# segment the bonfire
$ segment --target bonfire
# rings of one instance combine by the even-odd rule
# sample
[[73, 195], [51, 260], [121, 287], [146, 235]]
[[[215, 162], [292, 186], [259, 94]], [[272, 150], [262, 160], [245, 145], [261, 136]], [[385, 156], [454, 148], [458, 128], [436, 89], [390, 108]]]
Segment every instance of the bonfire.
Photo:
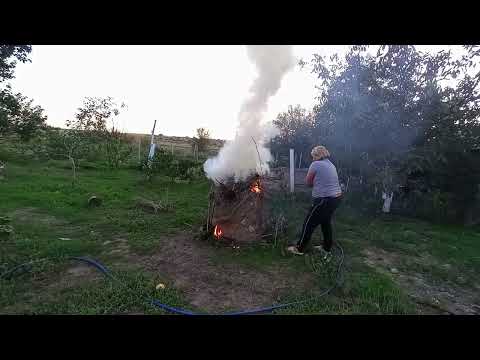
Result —
[[224, 180], [216, 180], [210, 195], [210, 201], [207, 220], [207, 230], [217, 241], [224, 241], [236, 244], [248, 244], [260, 240], [266, 229], [264, 222], [265, 215], [264, 202], [264, 190], [261, 176], [256, 174], [243, 181], [236, 182], [232, 179]]

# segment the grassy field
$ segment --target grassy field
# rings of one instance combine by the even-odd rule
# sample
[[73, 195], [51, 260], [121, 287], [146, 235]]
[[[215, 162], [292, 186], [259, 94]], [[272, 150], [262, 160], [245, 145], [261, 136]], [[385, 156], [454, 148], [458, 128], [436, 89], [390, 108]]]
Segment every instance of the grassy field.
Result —
[[[0, 182], [0, 216], [7, 217], [2, 221], [13, 226], [14, 234], [0, 240], [0, 275], [18, 264], [32, 262], [27, 268], [0, 279], [0, 313], [52, 314], [164, 314], [145, 301], [145, 297], [153, 297], [164, 303], [203, 312], [211, 312], [214, 307], [202, 306], [214, 299], [218, 302], [218, 311], [257, 303], [264, 305], [313, 297], [311, 301], [277, 312], [283, 314], [403, 314], [428, 313], [467, 313], [476, 311], [479, 305], [480, 235], [479, 230], [433, 224], [394, 216], [369, 218], [343, 205], [336, 217], [336, 234], [345, 252], [345, 265], [342, 274], [342, 284], [330, 294], [321, 298], [315, 297], [333, 283], [338, 257], [330, 264], [322, 264], [316, 256], [294, 257], [285, 254], [283, 246], [297, 237], [309, 200], [300, 195], [295, 199], [278, 194], [271, 203], [273, 216], [282, 212], [288, 220], [287, 232], [274, 244], [265, 244], [236, 250], [210, 243], [195, 244], [191, 236], [201, 224], [207, 211], [207, 195], [211, 185], [205, 180], [189, 183], [178, 183], [159, 177], [148, 183], [137, 168], [109, 170], [94, 166], [80, 170], [77, 184], [72, 188], [69, 163], [61, 161], [33, 161], [9, 158], [6, 179]], [[90, 256], [109, 266], [122, 283], [112, 282], [91, 269], [69, 260], [68, 256]], [[173, 211], [156, 214], [147, 213], [135, 206], [136, 197], [172, 203]], [[196, 302], [188, 289], [198, 279], [198, 294], [205, 288], [204, 301]], [[93, 194], [102, 199], [102, 206], [91, 208], [86, 203]], [[241, 294], [239, 274], [248, 274], [242, 283], [246, 292]], [[243, 294], [252, 298], [247, 302], [225, 300], [239, 298]], [[320, 231], [314, 235], [314, 242], [320, 242]], [[284, 290], [278, 294], [274, 292], [281, 284]], [[257, 292], [263, 301], [255, 299]], [[178, 267], [169, 268], [171, 262]]]

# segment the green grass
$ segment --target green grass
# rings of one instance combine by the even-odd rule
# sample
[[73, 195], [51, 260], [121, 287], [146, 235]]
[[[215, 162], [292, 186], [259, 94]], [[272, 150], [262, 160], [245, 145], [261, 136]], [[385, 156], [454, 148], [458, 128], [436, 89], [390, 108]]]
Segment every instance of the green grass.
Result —
[[[0, 212], [8, 214], [19, 208], [33, 207], [39, 211], [66, 221], [71, 226], [81, 227], [84, 231], [83, 237], [88, 238], [89, 230], [95, 229], [101, 233], [128, 233], [135, 241], [131, 244], [147, 250], [155, 245], [152, 239], [160, 234], [169, 233], [188, 228], [186, 224], [195, 225], [201, 220], [204, 214], [207, 202], [208, 183], [204, 181], [191, 184], [173, 183], [167, 179], [157, 179], [150, 183], [145, 182], [140, 172], [129, 170], [108, 171], [104, 170], [85, 170], [80, 172], [78, 182], [73, 188], [70, 183], [71, 171], [56, 167], [31, 164], [28, 167], [12, 163], [9, 167], [9, 177], [16, 180], [3, 183], [0, 192], [1, 197]], [[138, 196], [150, 199], [163, 200], [168, 196], [168, 201], [174, 204], [175, 210], [169, 213], [147, 214], [136, 208], [134, 199]], [[87, 209], [87, 200], [93, 194], [99, 196], [104, 203], [100, 208]]]
[[[102, 253], [104, 241], [126, 238], [131, 250], [139, 255], [157, 252], [164, 241], [169, 241], [168, 235], [184, 230], [198, 229], [206, 213], [209, 184], [206, 180], [189, 183], [173, 183], [169, 179], [158, 177], [151, 182], [146, 182], [142, 173], [133, 167], [116, 170], [108, 170], [97, 164], [87, 164], [79, 170], [77, 183], [72, 188], [69, 164], [65, 161], [35, 162], [9, 155], [7, 180], [0, 183], [0, 216], [9, 215], [15, 233], [6, 240], [0, 240], [0, 274], [21, 262], [46, 259], [31, 265], [29, 271], [0, 281], [0, 311], [35, 314], [57, 313], [78, 314], [113, 314], [135, 312], [154, 314], [164, 313], [143, 302], [143, 296], [154, 297], [165, 303], [193, 309], [183, 298], [182, 294], [169, 286], [164, 290], [155, 291], [155, 283], [168, 281], [157, 277], [132, 264], [114, 269], [127, 288], [103, 279], [83, 281], [72, 287], [52, 287], [71, 264], [65, 259], [69, 256], [89, 255], [107, 263], [113, 258]], [[282, 213], [287, 220], [286, 232], [277, 238], [277, 243], [240, 248], [237, 252], [228, 248], [212, 247], [212, 262], [219, 264], [235, 263], [260, 271], [280, 265], [298, 274], [315, 271], [318, 280], [313, 288], [299, 294], [290, 294], [281, 301], [292, 301], [314, 296], [313, 301], [277, 312], [281, 314], [415, 314], [415, 307], [390, 275], [364, 265], [362, 252], [366, 247], [379, 248], [399, 255], [403, 259], [398, 269], [418, 273], [439, 282], [448, 281], [457, 282], [460, 276], [468, 286], [476, 281], [480, 268], [480, 236], [478, 230], [442, 225], [434, 225], [420, 221], [390, 216], [383, 216], [372, 219], [344, 206], [339, 209], [335, 219], [335, 235], [340, 241], [346, 253], [344, 283], [329, 295], [321, 298], [314, 297], [333, 283], [334, 267], [311, 266], [316, 257], [297, 257], [285, 255], [284, 246], [295, 241], [309, 206], [308, 196], [298, 195], [293, 199], [286, 195], [278, 195], [270, 202], [270, 210], [274, 217]], [[146, 213], [134, 206], [136, 197], [172, 202], [174, 211], [155, 214]], [[99, 208], [87, 208], [87, 199], [94, 194], [103, 200]], [[321, 243], [321, 231], [316, 231], [312, 243]], [[429, 255], [433, 262], [422, 262], [421, 255]]]
[[354, 273], [346, 279], [347, 285], [344, 284], [344, 289], [348, 286], [348, 291], [334, 290], [330, 296], [318, 298], [310, 294], [300, 294], [303, 296], [292, 296], [283, 300], [286, 301], [298, 301], [311, 296], [312, 300], [286, 309], [277, 311], [278, 314], [283, 314], [287, 315], [296, 314], [340, 314], [344, 315], [365, 314], [393, 314], [397, 315], [410, 314], [414, 314], [415, 310], [414, 306], [402, 290], [391, 281], [391, 279], [386, 276], [366, 269], [362, 272]]
[[[426, 260], [422, 263], [406, 261], [403, 267], [411, 270], [415, 268], [420, 272], [439, 282], [446, 281], [456, 281], [460, 277], [465, 279], [462, 285], [474, 282], [480, 271], [480, 233], [475, 229], [467, 229], [459, 226], [445, 225], [433, 225], [423, 221], [389, 216], [368, 221], [363, 227], [356, 229], [356, 237], [360, 236], [363, 242], [386, 250], [404, 255], [405, 260], [424, 255], [430, 256], [435, 262]], [[338, 237], [351, 235], [344, 226], [340, 226]]]
[[[176, 290], [169, 287], [157, 290], [156, 286], [160, 281], [139, 270], [129, 269], [113, 273], [120, 282], [104, 278], [94, 281], [82, 282], [81, 286], [56, 289], [51, 289], [48, 294], [44, 293], [34, 296], [29, 295], [27, 282], [2, 281], [2, 293], [0, 297], [0, 307], [9, 306], [9, 313], [38, 314], [67, 314], [90, 315], [135, 313], [154, 314], [166, 314], [165, 310], [152, 306], [147, 299], [155, 299], [163, 303], [178, 307], [186, 307], [181, 295]], [[11, 301], [17, 298], [19, 293], [24, 295], [19, 300], [24, 300], [19, 302]]]

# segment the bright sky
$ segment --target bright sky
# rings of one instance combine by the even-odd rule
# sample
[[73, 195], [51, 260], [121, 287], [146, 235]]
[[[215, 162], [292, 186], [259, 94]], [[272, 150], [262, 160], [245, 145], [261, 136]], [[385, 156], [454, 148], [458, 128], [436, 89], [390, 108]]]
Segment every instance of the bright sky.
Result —
[[[176, 136], [193, 136], [197, 127], [206, 127], [214, 138], [233, 139], [236, 129], [238, 112], [256, 75], [255, 66], [248, 61], [245, 47], [237, 45], [197, 46], [57, 46], [45, 46], [35, 45], [32, 50], [30, 63], [17, 65], [16, 77], [12, 82], [13, 89], [31, 98], [46, 111], [49, 125], [64, 127], [66, 119], [72, 118], [85, 96], [111, 96], [126, 103], [128, 108], [119, 118], [119, 124], [126, 132], [149, 133], [156, 118], [157, 122], [156, 134]], [[285, 76], [280, 90], [270, 101], [265, 120], [272, 120], [279, 112], [286, 111], [289, 105], [299, 104], [309, 109], [315, 104], [315, 80], [314, 75], [297, 67]], [[295, 57], [310, 60], [313, 54], [331, 55], [336, 52], [344, 54], [348, 46], [309, 46], [293, 46]], [[418, 46], [421, 51], [438, 50], [452, 46]]]

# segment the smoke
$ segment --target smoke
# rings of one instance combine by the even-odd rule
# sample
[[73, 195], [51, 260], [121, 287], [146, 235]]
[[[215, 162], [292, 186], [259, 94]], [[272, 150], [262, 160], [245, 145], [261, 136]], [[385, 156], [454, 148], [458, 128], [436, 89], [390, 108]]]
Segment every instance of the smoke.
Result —
[[280, 132], [270, 123], [261, 126], [262, 117], [267, 109], [269, 98], [277, 93], [284, 75], [294, 67], [295, 61], [291, 46], [247, 46], [247, 53], [249, 58], [255, 65], [258, 71], [258, 76], [253, 83], [250, 90], [251, 95], [242, 105], [238, 117], [239, 123], [236, 136], [234, 140], [226, 143], [215, 158], [208, 159], [204, 165], [204, 170], [208, 178], [214, 180], [233, 176], [236, 181], [244, 179], [255, 172], [263, 174], [269, 171], [268, 162], [272, 161], [272, 156], [265, 144]]

